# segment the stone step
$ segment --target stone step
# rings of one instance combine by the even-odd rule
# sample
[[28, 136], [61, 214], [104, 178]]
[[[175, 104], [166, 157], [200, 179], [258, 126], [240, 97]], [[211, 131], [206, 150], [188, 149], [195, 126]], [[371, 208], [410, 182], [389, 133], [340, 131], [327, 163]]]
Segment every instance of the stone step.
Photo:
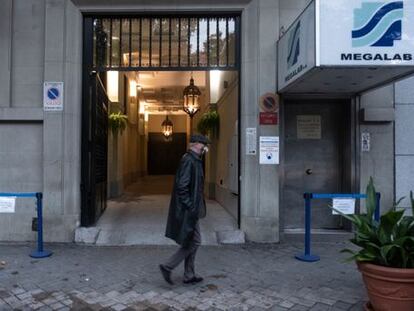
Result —
[[243, 231], [239, 230], [228, 230], [226, 231], [218, 231], [216, 232], [217, 238], [217, 242], [220, 244], [244, 244], [245, 242], [245, 234]]
[[[117, 237], [115, 231], [111, 232], [97, 227], [80, 227], [75, 230], [75, 243], [86, 244], [93, 244], [105, 246], [106, 245], [114, 246], [129, 245], [173, 245], [174, 243], [170, 240], [164, 237], [160, 237], [148, 236], [126, 241], [124, 239]], [[228, 230], [224, 231], [209, 232], [209, 231], [202, 233], [203, 245], [233, 244], [241, 244], [245, 243], [245, 235], [243, 231], [239, 230]]]
[[[343, 230], [323, 229], [311, 229], [311, 242], [345, 242], [354, 237], [354, 234], [350, 231]], [[285, 229], [281, 235], [281, 240], [284, 242], [304, 242], [305, 234], [305, 229]]]

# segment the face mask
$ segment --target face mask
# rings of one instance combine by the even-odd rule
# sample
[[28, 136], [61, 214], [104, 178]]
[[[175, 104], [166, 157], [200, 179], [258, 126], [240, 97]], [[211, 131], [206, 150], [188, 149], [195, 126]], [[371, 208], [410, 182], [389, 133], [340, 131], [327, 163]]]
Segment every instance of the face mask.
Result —
[[209, 150], [210, 149], [206, 146], [204, 146], [202, 150], [202, 153], [203, 155], [206, 154]]

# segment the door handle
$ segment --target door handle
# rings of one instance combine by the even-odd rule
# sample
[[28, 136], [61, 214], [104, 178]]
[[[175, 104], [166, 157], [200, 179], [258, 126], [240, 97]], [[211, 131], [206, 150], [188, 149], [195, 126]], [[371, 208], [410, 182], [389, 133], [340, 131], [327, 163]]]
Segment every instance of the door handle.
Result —
[[313, 173], [312, 170], [313, 169], [308, 169], [305, 171], [307, 175], [311, 175]]

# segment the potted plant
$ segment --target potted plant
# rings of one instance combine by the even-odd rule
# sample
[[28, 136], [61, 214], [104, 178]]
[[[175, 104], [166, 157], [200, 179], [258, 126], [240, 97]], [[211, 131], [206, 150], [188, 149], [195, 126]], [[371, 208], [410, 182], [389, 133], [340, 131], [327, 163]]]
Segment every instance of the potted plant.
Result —
[[116, 112], [118, 113], [111, 113], [108, 118], [108, 125], [111, 130], [114, 137], [116, 137], [116, 136], [118, 132], [122, 135], [123, 131], [126, 129], [128, 117], [120, 112]]
[[[341, 215], [353, 223], [355, 230], [355, 237], [349, 241], [361, 248], [356, 251], [349, 249], [342, 250], [353, 254], [348, 260], [355, 260], [359, 270], [362, 274], [370, 302], [366, 306], [366, 310], [385, 311], [414, 311], [414, 216], [405, 216], [403, 211], [396, 208], [401, 199], [388, 211], [382, 215], [379, 222], [375, 221], [373, 217], [376, 205], [375, 194], [375, 188], [371, 177], [366, 192], [366, 215]], [[414, 200], [412, 190], [409, 197], [414, 215]]]
[[216, 109], [210, 109], [210, 110], [204, 113], [201, 117], [197, 125], [197, 131], [203, 135], [208, 135], [213, 138], [218, 138], [219, 133], [220, 121], [219, 115]]

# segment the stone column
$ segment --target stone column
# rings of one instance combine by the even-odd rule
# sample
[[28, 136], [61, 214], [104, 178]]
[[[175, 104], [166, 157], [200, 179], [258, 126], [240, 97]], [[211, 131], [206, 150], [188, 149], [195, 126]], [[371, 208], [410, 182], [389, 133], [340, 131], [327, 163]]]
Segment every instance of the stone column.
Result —
[[279, 136], [279, 126], [260, 126], [258, 120], [259, 109], [258, 104], [259, 99], [262, 94], [276, 91], [276, 41], [278, 37], [279, 18], [279, 5], [277, 1], [267, 0], [257, 0], [251, 2], [242, 14], [242, 39], [241, 106], [241, 192], [241, 229], [246, 232], [247, 238], [252, 241], [269, 242], [279, 242], [279, 186], [278, 165], [259, 165], [259, 151], [256, 156], [246, 155], [246, 128], [257, 127], [257, 139], [259, 143], [259, 136]]
[[64, 81], [63, 112], [48, 112], [44, 115], [43, 138], [43, 167], [43, 179], [45, 230], [45, 239], [55, 241], [73, 241], [73, 230], [80, 214], [79, 190], [80, 180], [80, 144], [81, 78], [82, 19], [79, 10], [74, 7], [71, 1], [65, 0], [45, 0], [45, 34], [44, 81]]

